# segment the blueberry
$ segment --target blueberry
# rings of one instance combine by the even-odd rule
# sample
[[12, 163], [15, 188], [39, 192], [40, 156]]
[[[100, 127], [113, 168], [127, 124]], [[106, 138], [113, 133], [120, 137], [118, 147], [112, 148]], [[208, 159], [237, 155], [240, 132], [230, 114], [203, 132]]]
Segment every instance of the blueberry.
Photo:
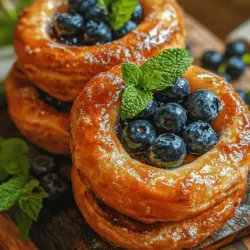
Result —
[[185, 103], [185, 106], [188, 112], [188, 116], [191, 121], [198, 121], [200, 120], [208, 122], [215, 120], [219, 112], [222, 108], [221, 102], [215, 94], [208, 90], [198, 90], [190, 95]]
[[59, 112], [66, 113], [70, 113], [70, 111], [72, 107], [72, 103], [64, 102], [57, 100], [56, 106], [55, 107]]
[[168, 103], [158, 109], [155, 115], [155, 121], [157, 128], [161, 131], [165, 133], [172, 133], [177, 134], [181, 132], [185, 126], [187, 121], [187, 117], [186, 112], [182, 106], [176, 103]]
[[60, 36], [64, 35], [68, 36], [71, 35], [75, 35], [83, 32], [84, 26], [84, 22], [83, 18], [79, 15], [77, 14], [73, 14], [71, 15], [67, 13], [57, 13], [54, 18], [53, 25], [57, 35]]
[[218, 140], [217, 135], [213, 129], [208, 123], [199, 121], [190, 124], [187, 126], [183, 134], [183, 138], [187, 145], [187, 149], [188, 153], [192, 154], [199, 155], [203, 154], [207, 152], [214, 146], [218, 143]]
[[57, 167], [54, 159], [51, 157], [47, 155], [39, 155], [32, 159], [31, 162], [31, 170], [32, 174], [36, 177], [40, 177], [49, 173], [54, 172], [56, 171]]
[[231, 83], [232, 82], [232, 78], [228, 73], [224, 72], [225, 73], [220, 73], [221, 76], [225, 78], [228, 83]]
[[135, 29], [136, 29], [137, 26], [135, 22], [131, 21], [127, 21], [129, 22], [125, 23], [125, 25], [118, 30], [114, 31], [113, 30], [113, 35], [114, 39], [118, 39], [123, 37], [127, 34]]
[[98, 6], [91, 6], [93, 7], [89, 8], [87, 12], [85, 13], [84, 18], [88, 20], [94, 20], [105, 21], [107, 19], [108, 15], [108, 13], [106, 9], [97, 7]]
[[214, 70], [216, 71], [223, 62], [224, 60], [224, 56], [222, 54], [215, 51], [209, 50], [211, 51], [206, 51], [203, 55], [202, 59], [201, 60], [202, 66], [207, 69]]
[[61, 35], [63, 36], [59, 36], [59, 41], [67, 45], [71, 46], [75, 46], [82, 45], [84, 41], [84, 39], [83, 35], [81, 36], [71, 36]]
[[164, 168], [175, 168], [181, 166], [186, 156], [186, 146], [183, 140], [183, 139], [176, 135], [172, 134], [164, 134], [159, 136], [156, 140], [151, 146], [148, 151], [148, 158], [152, 165], [157, 167]]
[[122, 142], [127, 149], [132, 152], [137, 152], [145, 150], [156, 138], [156, 132], [153, 126], [150, 122], [143, 120], [135, 120], [137, 121], [133, 121], [126, 126], [123, 130], [122, 137]]
[[189, 83], [185, 78], [181, 77], [179, 77], [176, 82], [164, 90], [156, 92], [155, 94], [155, 98], [159, 101], [164, 103], [173, 102], [181, 103], [190, 93], [190, 88]]
[[226, 58], [230, 58], [231, 57], [236, 56], [240, 57], [244, 55], [246, 51], [246, 47], [244, 43], [245, 42], [240, 41], [236, 41], [231, 43], [230, 43], [227, 45], [225, 54]]
[[4, 86], [1, 86], [1, 82], [0, 84], [0, 108], [1, 108], [5, 107], [7, 103], [6, 96], [6, 90]]
[[83, 15], [84, 15], [85, 11], [86, 12], [92, 7], [96, 4], [97, 0], [71, 0], [70, 3], [70, 8], [74, 10], [74, 11]]
[[242, 91], [244, 90], [239, 89], [235, 89], [235, 90], [244, 102], [249, 106], [250, 106], [250, 99], [246, 93], [247, 92]]
[[143, 111], [138, 115], [137, 115], [135, 119], [140, 119], [144, 120], [142, 119], [148, 120], [152, 118], [155, 114], [159, 106], [159, 105], [155, 100], [151, 100], [153, 101], [150, 101], [144, 111]]
[[236, 80], [242, 76], [246, 69], [246, 65], [241, 58], [235, 56], [233, 57], [232, 57], [228, 60], [226, 68], [226, 72], [231, 76], [233, 80]]
[[46, 175], [41, 179], [41, 184], [44, 188], [46, 192], [47, 192], [49, 196], [48, 199], [51, 200], [56, 200], [61, 198], [69, 191], [69, 187], [68, 183], [61, 179], [59, 175], [54, 173], [50, 173]]
[[85, 32], [86, 30], [85, 38], [86, 42], [93, 45], [94, 44], [99, 43], [103, 44], [104, 43], [111, 42], [112, 40], [112, 34], [111, 30], [105, 23], [91, 20], [87, 22]]
[[140, 3], [138, 3], [132, 15], [132, 16], [131, 20], [135, 22], [137, 24], [139, 24], [142, 19], [143, 15], [143, 12], [142, 7]]

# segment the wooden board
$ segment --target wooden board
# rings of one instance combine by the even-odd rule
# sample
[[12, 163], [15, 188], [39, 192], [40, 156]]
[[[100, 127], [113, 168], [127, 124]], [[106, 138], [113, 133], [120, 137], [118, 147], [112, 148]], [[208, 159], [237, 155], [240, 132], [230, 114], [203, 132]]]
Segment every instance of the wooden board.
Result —
[[[18, 232], [13, 222], [8, 215], [4, 214], [0, 215], [0, 250], [32, 250], [37, 248], [40, 250], [71, 250], [75, 249], [80, 250], [92, 250], [119, 249], [107, 243], [94, 233], [82, 217], [73, 200], [72, 195], [66, 200], [52, 204], [46, 203], [39, 219], [39, 222], [33, 226], [31, 233], [31, 241], [21, 242], [18, 237]], [[217, 249], [230, 243], [234, 240], [240, 239], [250, 234], [250, 174], [248, 181], [249, 187], [241, 206], [235, 213], [235, 217], [226, 224], [224, 228], [198, 246], [193, 248], [193, 250], [204, 249]], [[218, 50], [223, 50], [223, 43], [206, 29], [190, 17], [186, 15], [186, 24], [188, 32], [188, 40], [192, 43], [193, 49], [193, 53], [198, 59], [204, 49], [214, 48]], [[6, 109], [0, 109], [0, 137], [8, 138], [21, 135], [15, 128], [8, 115]], [[69, 179], [71, 166], [69, 160], [65, 159], [59, 159], [61, 163], [60, 171], [62, 175]], [[246, 238], [228, 249], [250, 249], [250, 238]], [[249, 71], [238, 84], [241, 88], [246, 88], [246, 80], [250, 80]], [[40, 151], [35, 147], [31, 145], [30, 156], [35, 154]]]

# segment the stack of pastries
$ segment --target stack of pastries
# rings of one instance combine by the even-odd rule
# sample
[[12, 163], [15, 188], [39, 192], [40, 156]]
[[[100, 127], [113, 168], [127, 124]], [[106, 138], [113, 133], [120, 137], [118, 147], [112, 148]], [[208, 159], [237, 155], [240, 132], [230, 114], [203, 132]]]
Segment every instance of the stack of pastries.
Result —
[[[175, 0], [141, 0], [136, 9], [141, 9], [144, 17], [139, 21], [132, 18], [125, 26], [128, 32], [118, 38], [116, 33], [102, 23], [83, 19], [93, 11], [86, 7], [97, 8], [94, 0], [74, 0], [67, 2], [60, 0], [37, 0], [22, 13], [15, 34], [15, 45], [17, 60], [7, 80], [9, 111], [16, 125], [27, 139], [42, 148], [56, 154], [73, 156], [72, 179], [74, 197], [80, 211], [90, 226], [102, 237], [110, 243], [126, 249], [182, 249], [195, 246], [222, 227], [233, 215], [243, 196], [247, 183], [247, 175], [250, 162], [250, 130], [248, 109], [225, 79], [195, 66], [190, 66], [173, 85], [179, 83], [180, 91], [175, 92], [173, 87], [170, 97], [187, 90], [189, 96], [195, 93], [207, 93], [205, 100], [194, 98], [193, 102], [211, 107], [207, 123], [195, 136], [204, 135], [209, 144], [212, 132], [214, 142], [209, 146], [201, 142], [203, 148], [194, 145], [193, 152], [187, 148], [193, 141], [181, 140], [182, 133], [171, 134], [171, 138], [178, 139], [184, 146], [185, 155], [181, 160], [165, 163], [156, 157], [157, 152], [148, 156], [148, 160], [143, 160], [136, 154], [130, 152], [118, 133], [121, 126], [121, 112], [124, 92], [127, 86], [121, 64], [130, 62], [137, 66], [143, 65], [149, 59], [170, 48], [183, 48], [185, 44], [185, 32], [182, 13]], [[85, 30], [75, 34], [60, 30], [60, 21], [69, 17], [74, 17], [78, 25], [75, 31], [85, 23]], [[93, 23], [104, 26], [106, 31], [99, 34], [98, 42], [88, 29]], [[157, 101], [158, 109], [167, 106], [169, 101]], [[184, 131], [192, 122], [188, 120], [184, 111], [185, 123], [183, 127]], [[187, 108], [189, 119], [194, 111], [196, 107], [191, 106]], [[173, 106], [183, 108], [184, 104], [176, 99]], [[125, 121], [128, 127], [135, 121], [131, 117]], [[134, 141], [129, 145], [134, 149], [138, 146], [138, 142]], [[179, 149], [175, 148], [169, 155], [175, 155]], [[144, 130], [139, 127], [138, 133], [144, 133], [149, 127]], [[205, 147], [206, 151], [197, 152]], [[127, 28], [134, 26], [133, 31]], [[86, 5], [92, 1], [91, 7]], [[187, 82], [189, 87], [184, 88]]]

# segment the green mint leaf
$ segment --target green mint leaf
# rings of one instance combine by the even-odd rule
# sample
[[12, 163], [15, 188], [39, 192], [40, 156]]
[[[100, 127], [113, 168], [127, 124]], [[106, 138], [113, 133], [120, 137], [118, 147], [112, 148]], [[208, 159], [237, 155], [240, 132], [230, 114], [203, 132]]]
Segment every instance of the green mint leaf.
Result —
[[108, 9], [107, 4], [106, 6], [105, 0], [97, 0], [97, 4], [96, 2], [97, 7], [104, 9]]
[[18, 203], [21, 210], [29, 216], [33, 221], [37, 221], [38, 219], [39, 214], [43, 206], [43, 199], [48, 197], [48, 195], [40, 185], [39, 181], [37, 180], [31, 180], [30, 182], [25, 185], [24, 191]]
[[2, 168], [0, 168], [0, 183], [7, 179], [9, 176], [9, 174]]
[[[177, 49], [169, 49], [162, 52], [157, 56], [154, 57], [149, 60], [143, 65], [140, 68], [142, 72], [143, 78], [141, 85], [146, 91], [151, 91], [162, 90], [173, 84], [181, 75], [183, 75], [192, 63], [193, 59], [189, 57], [189, 53], [187, 49], [181, 49], [175, 48]], [[153, 75], [150, 77], [151, 73]]]
[[25, 178], [22, 176], [16, 176], [18, 177], [13, 177], [6, 182], [0, 185], [0, 212], [7, 211], [17, 202], [22, 194], [25, 183]]
[[142, 73], [140, 69], [136, 65], [129, 63], [124, 63], [126, 64], [122, 64], [121, 69], [122, 69], [123, 79], [127, 86], [131, 85], [136, 86], [140, 84], [140, 78], [142, 77]]
[[20, 139], [18, 139], [12, 138], [14, 139], [3, 140], [1, 144], [0, 161], [0, 168], [6, 169], [4, 170], [11, 175], [21, 175], [21, 174], [26, 177], [28, 176], [29, 169], [30, 167], [30, 163], [28, 158], [25, 154], [28, 150], [28, 146], [26, 142]]
[[120, 29], [125, 23], [129, 21], [131, 17], [134, 10], [135, 10], [137, 3], [138, 5], [138, 0], [114, 0], [110, 6], [109, 21], [112, 27], [116, 30]]
[[20, 209], [18, 207], [18, 209], [15, 214], [18, 228], [19, 228], [20, 234], [22, 240], [27, 240], [29, 236], [29, 234], [33, 221], [29, 216]]
[[121, 111], [121, 117], [123, 120], [127, 119], [132, 118], [144, 110], [148, 104], [153, 98], [153, 96], [152, 92], [145, 91], [134, 86], [130, 85], [125, 88], [122, 98]]
[[247, 53], [242, 56], [242, 60], [247, 64], [250, 65], [250, 53]]

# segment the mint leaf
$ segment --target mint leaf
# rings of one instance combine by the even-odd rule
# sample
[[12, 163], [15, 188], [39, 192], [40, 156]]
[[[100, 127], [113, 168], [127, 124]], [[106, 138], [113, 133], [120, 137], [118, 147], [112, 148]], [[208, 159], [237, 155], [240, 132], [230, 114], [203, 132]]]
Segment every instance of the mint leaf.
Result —
[[19, 229], [21, 238], [23, 240], [27, 240], [29, 235], [29, 234], [33, 221], [29, 216], [20, 209], [18, 209], [15, 214], [16, 215], [16, 219], [17, 225]]
[[12, 138], [14, 139], [3, 140], [1, 144], [0, 159], [0, 168], [6, 169], [4, 170], [11, 175], [21, 175], [21, 174], [26, 177], [28, 176], [29, 166], [30, 168], [30, 163], [28, 158], [25, 154], [28, 150], [28, 146], [26, 142], [20, 139], [18, 139]]
[[7, 180], [5, 179], [10, 176], [9, 175], [3, 168], [0, 168], [0, 183], [5, 180]]
[[106, 6], [105, 0], [97, 0], [97, 4], [96, 2], [97, 7], [104, 9], [108, 9], [107, 4]]
[[244, 62], [245, 63], [249, 65], [250, 65], [250, 53], [247, 53], [243, 55], [242, 58], [242, 59]]
[[122, 98], [121, 111], [121, 117], [123, 120], [127, 119], [132, 118], [144, 110], [149, 102], [153, 99], [153, 95], [152, 92], [145, 91], [137, 88], [135, 86], [129, 85], [131, 86], [126, 87], [123, 94]]
[[109, 21], [112, 27], [116, 30], [120, 29], [125, 23], [129, 21], [131, 17], [134, 10], [135, 10], [137, 3], [138, 5], [138, 0], [114, 0], [110, 6]]
[[23, 191], [23, 190], [25, 183], [25, 178], [22, 176], [16, 176], [18, 177], [13, 177], [6, 182], [0, 185], [0, 212], [6, 211], [10, 209], [17, 201], [20, 197]]
[[189, 53], [187, 49], [181, 49], [175, 48], [177, 49], [169, 49], [162, 52], [157, 56], [154, 57], [149, 60], [143, 65], [140, 68], [142, 72], [143, 78], [141, 85], [145, 90], [150, 91], [162, 90], [165, 89], [176, 81], [178, 77], [184, 74], [193, 61], [193, 59], [189, 57]]
[[126, 86], [132, 85], [135, 86], [139, 85], [142, 74], [141, 70], [136, 65], [129, 63], [124, 63], [126, 64], [122, 64], [121, 69], [122, 69], [123, 79], [126, 84]]
[[48, 197], [48, 195], [40, 185], [39, 181], [37, 180], [31, 180], [30, 182], [26, 184], [24, 190], [20, 199], [18, 203], [21, 210], [29, 216], [33, 221], [37, 221], [38, 219], [39, 214], [43, 206], [43, 199], [47, 197]]

